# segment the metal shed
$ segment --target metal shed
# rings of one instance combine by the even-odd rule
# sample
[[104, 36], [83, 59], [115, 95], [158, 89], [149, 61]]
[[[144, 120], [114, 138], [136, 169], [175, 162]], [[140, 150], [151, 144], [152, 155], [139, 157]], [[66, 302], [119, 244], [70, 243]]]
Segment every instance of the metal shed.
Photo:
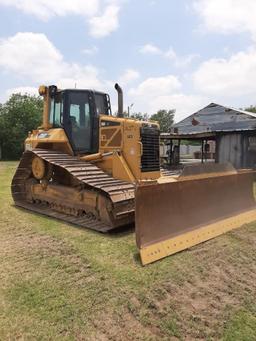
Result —
[[209, 140], [216, 142], [215, 162], [223, 163], [224, 162], [230, 162], [237, 168], [252, 168], [256, 167], [256, 114], [220, 105], [215, 103], [208, 104], [209, 105], [174, 125], [171, 134], [162, 134], [160, 139], [172, 141], [170, 143], [171, 145], [175, 139], [179, 145], [181, 140], [197, 140], [202, 142], [202, 162], [204, 159], [204, 155], [207, 151], [203, 150]]

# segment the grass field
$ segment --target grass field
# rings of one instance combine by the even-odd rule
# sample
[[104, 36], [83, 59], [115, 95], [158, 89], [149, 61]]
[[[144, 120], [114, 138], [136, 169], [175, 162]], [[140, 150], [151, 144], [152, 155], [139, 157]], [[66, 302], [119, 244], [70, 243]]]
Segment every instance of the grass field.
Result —
[[202, 340], [256, 340], [256, 224], [251, 224], [220, 237], [143, 268], [140, 263], [132, 230], [116, 235], [103, 235], [33, 214], [14, 207], [10, 193], [10, 182], [17, 163], [0, 162], [0, 320], [0, 340]]

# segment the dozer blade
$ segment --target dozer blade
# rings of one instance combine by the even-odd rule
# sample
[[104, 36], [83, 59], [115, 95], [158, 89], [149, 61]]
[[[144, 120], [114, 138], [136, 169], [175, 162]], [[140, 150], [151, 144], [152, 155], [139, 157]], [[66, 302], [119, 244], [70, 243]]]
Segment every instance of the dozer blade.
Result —
[[183, 174], [176, 181], [146, 185], [139, 185], [136, 190], [135, 218], [136, 226], [136, 239], [143, 265], [150, 263], [210, 239], [250, 222], [256, 220], [256, 207], [253, 192], [253, 183], [255, 175], [254, 171], [245, 171], [237, 172], [232, 167], [216, 165], [207, 170], [208, 174], [202, 172], [202, 166], [194, 172], [195, 168], [185, 169]]

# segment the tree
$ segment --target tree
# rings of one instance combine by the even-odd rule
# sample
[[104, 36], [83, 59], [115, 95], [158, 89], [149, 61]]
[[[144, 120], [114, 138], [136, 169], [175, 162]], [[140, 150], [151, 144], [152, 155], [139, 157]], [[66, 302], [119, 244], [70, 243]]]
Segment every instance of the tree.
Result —
[[22, 153], [23, 149], [24, 141], [29, 131], [37, 128], [40, 124], [42, 120], [43, 101], [40, 97], [34, 96], [17, 94], [13, 94], [6, 103], [0, 105], [0, 143], [2, 151], [2, 159], [16, 159], [20, 157]]
[[256, 113], [256, 106], [251, 105], [250, 107], [244, 109], [244, 110], [249, 112]]
[[166, 133], [170, 132], [170, 130], [174, 122], [174, 118], [175, 110], [167, 110], [161, 109], [163, 110], [160, 110], [155, 114], [152, 115], [150, 119], [159, 123], [161, 132], [165, 132]]
[[146, 121], [150, 118], [149, 117], [147, 113], [143, 113], [139, 112], [138, 113], [134, 113], [130, 115], [130, 117], [135, 119], [137, 120]]

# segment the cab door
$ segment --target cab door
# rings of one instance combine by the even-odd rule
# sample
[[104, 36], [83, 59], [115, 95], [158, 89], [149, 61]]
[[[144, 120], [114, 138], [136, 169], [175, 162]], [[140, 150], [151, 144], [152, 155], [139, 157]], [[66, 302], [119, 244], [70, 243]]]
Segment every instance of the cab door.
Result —
[[93, 119], [94, 118], [93, 111], [93, 107], [90, 92], [86, 91], [73, 90], [69, 90], [66, 95], [65, 108], [64, 123], [65, 129], [71, 144], [75, 152], [92, 152], [92, 141]]

